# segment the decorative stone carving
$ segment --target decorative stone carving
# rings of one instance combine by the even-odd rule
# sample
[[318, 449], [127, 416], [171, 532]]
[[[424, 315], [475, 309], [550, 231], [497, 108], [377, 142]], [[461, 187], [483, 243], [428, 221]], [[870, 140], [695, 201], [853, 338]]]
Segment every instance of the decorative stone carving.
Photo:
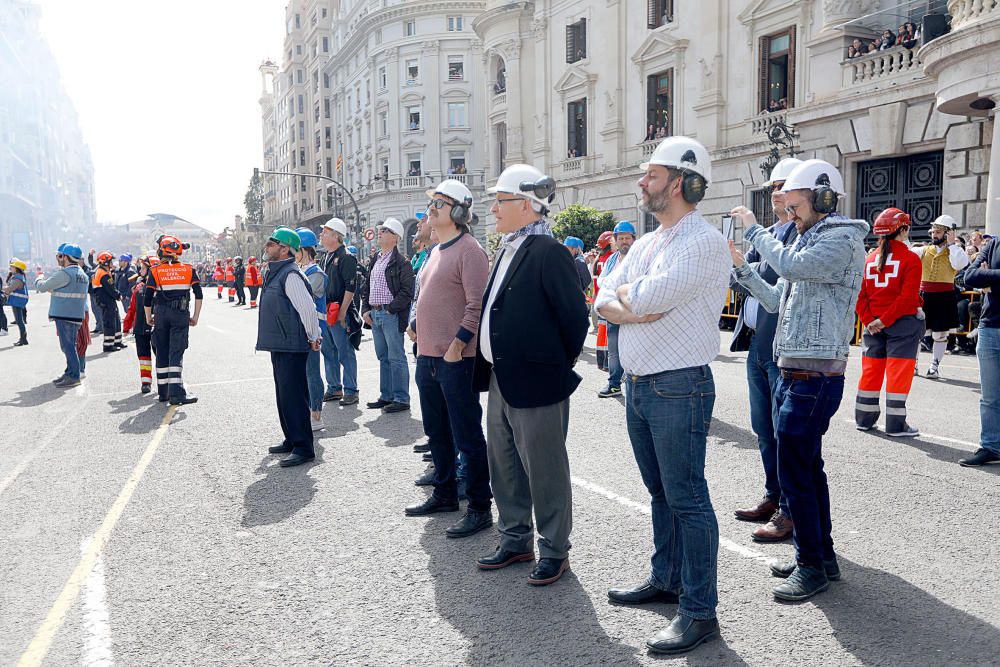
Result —
[[543, 17], [539, 17], [532, 21], [530, 27], [533, 35], [536, 40], [541, 39], [545, 36], [547, 28], [547, 18]]
[[848, 21], [870, 13], [878, 9], [879, 0], [823, 0], [823, 27], [826, 29], [838, 26]]

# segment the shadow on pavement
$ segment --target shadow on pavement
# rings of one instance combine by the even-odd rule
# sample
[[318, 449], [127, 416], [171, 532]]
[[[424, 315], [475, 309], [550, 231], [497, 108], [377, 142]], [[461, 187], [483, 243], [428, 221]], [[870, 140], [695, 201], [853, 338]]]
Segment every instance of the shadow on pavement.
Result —
[[440, 617], [462, 633], [470, 645], [467, 654], [455, 662], [474, 665], [639, 665], [634, 649], [609, 637], [599, 622], [591, 600], [571, 569], [558, 583], [537, 588], [527, 585], [527, 577], [533, 565], [528, 563], [516, 564], [502, 570], [486, 572], [476, 569], [476, 558], [492, 553], [497, 543], [495, 529], [461, 540], [445, 538], [444, 529], [461, 517], [461, 513], [449, 513], [428, 520], [420, 543], [429, 556], [428, 572], [434, 579], [436, 608]]
[[757, 436], [752, 431], [735, 426], [720, 420], [717, 418], [713, 418], [710, 427], [709, 436], [716, 437], [726, 443], [730, 443], [734, 445], [738, 448], [745, 449], [758, 450]]
[[[893, 438], [880, 431], [871, 430], [866, 434], [895, 445], [905, 445], [919, 450], [931, 458], [947, 463], [954, 463], [957, 467], [959, 459], [970, 456], [973, 452], [966, 449], [961, 449], [923, 440], [919, 436], [915, 438]], [[1000, 474], [1000, 465], [982, 466], [984, 470], [992, 469], [993, 474]]]
[[326, 428], [322, 431], [314, 433], [314, 440], [320, 440], [340, 437], [360, 428], [356, 420], [362, 413], [356, 404], [350, 406], [325, 408], [321, 416]]
[[[156, 430], [161, 424], [168, 408], [167, 404], [159, 402], [155, 402], [142, 412], [128, 417], [120, 424], [119, 429], [120, 433], [135, 434], [148, 434]], [[186, 413], [178, 411], [172, 416], [171, 425], [187, 419]]]
[[828, 592], [814, 598], [814, 603], [827, 617], [839, 643], [863, 664], [930, 665], [977, 665], [994, 664], [1000, 652], [1000, 630], [988, 623], [951, 606], [901, 578], [883, 571], [862, 566], [840, 557], [839, 561], [844, 573], [844, 581], [832, 584]]
[[265, 476], [250, 485], [244, 494], [244, 511], [242, 521], [243, 527], [252, 527], [279, 523], [290, 517], [310, 503], [316, 492], [316, 480], [308, 474], [313, 466], [322, 460], [323, 447], [316, 442], [316, 462], [290, 468], [281, 468], [277, 462], [286, 455], [268, 455], [264, 457], [255, 472]]
[[722, 363], [733, 364], [737, 364], [741, 365], [746, 363], [746, 356], [730, 356], [719, 354], [713, 360]]
[[156, 402], [155, 397], [144, 395], [139, 392], [126, 398], [122, 399], [109, 400], [108, 404], [111, 408], [111, 414], [121, 414], [133, 412], [143, 405], [151, 401]]
[[422, 422], [407, 412], [406, 413], [382, 414], [374, 420], [366, 424], [367, 429], [375, 436], [384, 440], [387, 447], [411, 446], [424, 437]]
[[46, 382], [33, 388], [17, 392], [17, 396], [0, 404], [0, 406], [27, 408], [37, 407], [51, 401], [55, 400], [64, 394], [65, 390], [57, 388], [51, 383]]
[[981, 393], [981, 386], [979, 382], [975, 381], [962, 380], [954, 378], [946, 378], [942, 377], [936, 381], [941, 383], [954, 386], [973, 390], [977, 394]]

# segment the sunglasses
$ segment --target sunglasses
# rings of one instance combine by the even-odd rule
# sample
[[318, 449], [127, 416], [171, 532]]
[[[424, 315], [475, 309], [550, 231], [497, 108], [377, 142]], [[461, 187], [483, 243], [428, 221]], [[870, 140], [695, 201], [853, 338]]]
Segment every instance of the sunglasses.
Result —
[[435, 199], [430, 201], [427, 208], [430, 209], [440, 210], [442, 208], [451, 204], [443, 199]]

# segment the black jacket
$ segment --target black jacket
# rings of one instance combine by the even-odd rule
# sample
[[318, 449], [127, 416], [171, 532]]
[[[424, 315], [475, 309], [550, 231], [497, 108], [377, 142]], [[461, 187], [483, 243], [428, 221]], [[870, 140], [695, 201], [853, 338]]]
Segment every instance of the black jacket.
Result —
[[[514, 256], [490, 310], [490, 330], [485, 332], [480, 324], [474, 381], [477, 391], [488, 391], [491, 374], [495, 374], [503, 399], [514, 408], [532, 408], [555, 404], [569, 397], [580, 383], [581, 377], [572, 369], [582, 350], [590, 324], [588, 310], [573, 258], [559, 242], [549, 236], [535, 235], [526, 238]], [[489, 335], [494, 363], [492, 367], [481, 354], [481, 340]], [[484, 313], [495, 279], [496, 262], [484, 295], [483, 305]]]
[[990, 292], [985, 295], [984, 305], [980, 320], [981, 326], [992, 328], [1000, 327], [1000, 304], [997, 303], [994, 290], [1000, 294], [1000, 252], [997, 252], [997, 239], [993, 237], [980, 252], [977, 257], [969, 266], [965, 272], [965, 283], [968, 288], [991, 288]]
[[[415, 277], [410, 263], [395, 247], [392, 251], [392, 256], [385, 269], [385, 276], [388, 288], [393, 297], [391, 302], [384, 308], [387, 312], [397, 316], [400, 331], [405, 331], [408, 323], [408, 318], [415, 287]], [[362, 314], [366, 313], [372, 309], [369, 301], [372, 289], [371, 284], [373, 269], [382, 252], [378, 252], [369, 261]]]
[[328, 303], [342, 303], [346, 292], [350, 292], [355, 294], [352, 304], [358, 303], [362, 300], [357, 297], [358, 287], [358, 260], [341, 245], [336, 251], [328, 254], [324, 265], [324, 269], [328, 277], [326, 298]]
[[245, 278], [246, 270], [245, 265], [242, 264], [234, 266], [234, 274], [235, 286], [239, 288], [245, 286]]

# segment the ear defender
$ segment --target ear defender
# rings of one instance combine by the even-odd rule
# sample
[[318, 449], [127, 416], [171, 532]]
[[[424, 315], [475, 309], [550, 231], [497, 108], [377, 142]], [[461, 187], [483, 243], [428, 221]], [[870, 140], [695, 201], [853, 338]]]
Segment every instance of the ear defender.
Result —
[[829, 187], [830, 183], [828, 175], [824, 173], [818, 176], [815, 183], [818, 187], [812, 191], [812, 207], [818, 213], [823, 214], [827, 214], [835, 211], [838, 199], [838, 195], [833, 189]]

